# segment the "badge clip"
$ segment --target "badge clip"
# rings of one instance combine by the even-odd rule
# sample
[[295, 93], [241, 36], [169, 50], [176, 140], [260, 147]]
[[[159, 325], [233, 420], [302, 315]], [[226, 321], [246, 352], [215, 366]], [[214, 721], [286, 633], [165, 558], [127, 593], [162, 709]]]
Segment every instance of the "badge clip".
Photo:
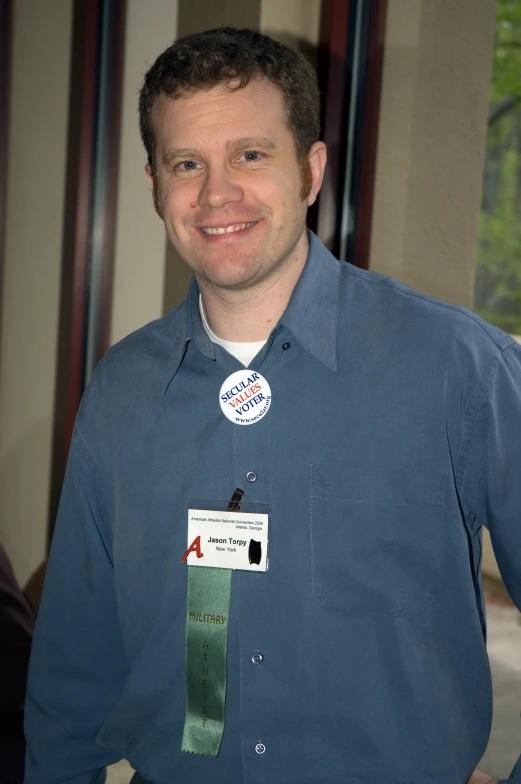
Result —
[[232, 496], [229, 504], [227, 510], [229, 512], [239, 512], [241, 503], [244, 495], [244, 491], [238, 488], [236, 488]]

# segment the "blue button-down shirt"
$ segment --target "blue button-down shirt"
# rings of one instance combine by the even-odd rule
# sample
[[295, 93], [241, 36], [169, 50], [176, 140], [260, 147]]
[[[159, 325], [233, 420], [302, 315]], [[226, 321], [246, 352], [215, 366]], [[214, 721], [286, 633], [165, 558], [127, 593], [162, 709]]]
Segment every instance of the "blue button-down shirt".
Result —
[[[479, 574], [482, 524], [489, 527], [506, 586], [521, 605], [521, 348], [512, 339], [462, 308], [437, 302], [386, 277], [338, 263], [313, 235], [307, 263], [283, 317], [252, 364], [270, 383], [273, 402], [267, 415], [251, 426], [237, 426], [222, 415], [218, 395], [224, 379], [241, 367], [236, 359], [210, 341], [201, 323], [195, 282], [184, 305], [128, 337], [107, 353], [85, 395], [76, 424], [37, 629], [29, 681], [26, 725], [29, 750], [26, 784], [84, 784], [103, 781], [103, 767], [124, 756], [152, 784], [383, 784], [464, 784], [486, 748], [491, 720], [491, 682], [485, 644], [485, 618]], [[270, 565], [268, 573], [234, 572], [229, 616], [228, 683], [224, 737], [217, 760], [180, 752], [185, 708], [185, 630], [187, 567], [180, 562], [187, 545], [187, 507], [196, 498], [222, 502], [225, 509], [236, 486], [246, 490], [244, 502], [271, 505]]]

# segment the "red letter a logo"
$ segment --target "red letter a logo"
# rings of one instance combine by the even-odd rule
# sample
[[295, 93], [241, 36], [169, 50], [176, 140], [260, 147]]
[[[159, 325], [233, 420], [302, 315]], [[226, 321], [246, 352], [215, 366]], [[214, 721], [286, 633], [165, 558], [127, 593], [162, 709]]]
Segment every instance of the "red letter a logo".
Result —
[[182, 563], [186, 563], [188, 557], [191, 552], [195, 552], [197, 554], [197, 558], [202, 558], [203, 554], [201, 551], [201, 538], [199, 534], [195, 539], [187, 550], [182, 559]]

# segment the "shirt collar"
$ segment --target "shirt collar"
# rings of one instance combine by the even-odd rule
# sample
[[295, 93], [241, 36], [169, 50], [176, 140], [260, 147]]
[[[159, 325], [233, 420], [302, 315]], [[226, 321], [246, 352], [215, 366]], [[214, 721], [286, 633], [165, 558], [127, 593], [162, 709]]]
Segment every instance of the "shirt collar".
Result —
[[202, 353], [215, 361], [215, 348], [201, 321], [199, 306], [199, 291], [195, 277], [193, 277], [190, 284], [187, 298], [181, 306], [183, 310], [176, 329], [172, 336], [173, 348], [170, 355], [162, 395], [166, 393], [169, 385], [175, 376], [181, 364], [190, 341], [194, 340]]
[[287, 308], [279, 322], [288, 328], [310, 353], [332, 370], [338, 371], [337, 350], [337, 326], [341, 271], [341, 265], [312, 232], [308, 232], [309, 244], [309, 252], [305, 266], [294, 290]]
[[[279, 325], [285, 326], [313, 356], [334, 371], [338, 371], [337, 352], [337, 325], [341, 270], [340, 264], [312, 232], [308, 232], [309, 242], [309, 252], [304, 269], [294, 290], [287, 308], [279, 321]], [[199, 307], [199, 291], [195, 278], [192, 278], [187, 298], [183, 305], [183, 312], [173, 338], [173, 349], [170, 356], [163, 391], [164, 395], [181, 364], [189, 342], [193, 339], [202, 353], [215, 361], [215, 348], [202, 324]]]

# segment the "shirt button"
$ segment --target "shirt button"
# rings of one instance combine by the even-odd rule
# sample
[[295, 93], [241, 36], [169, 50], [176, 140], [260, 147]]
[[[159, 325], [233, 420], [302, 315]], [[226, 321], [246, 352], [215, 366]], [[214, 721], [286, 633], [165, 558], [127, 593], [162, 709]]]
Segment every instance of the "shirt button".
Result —
[[252, 662], [256, 664], [258, 664], [262, 663], [263, 659], [263, 655], [261, 653], [257, 652], [252, 655]]
[[253, 483], [257, 480], [257, 475], [255, 472], [251, 471], [247, 473], [246, 476], [248, 482]]
[[282, 345], [282, 350], [286, 351], [290, 349], [291, 345], [289, 342], [287, 342]]
[[261, 755], [265, 753], [266, 749], [265, 745], [261, 742], [258, 742], [255, 747], [255, 750], [257, 754]]

